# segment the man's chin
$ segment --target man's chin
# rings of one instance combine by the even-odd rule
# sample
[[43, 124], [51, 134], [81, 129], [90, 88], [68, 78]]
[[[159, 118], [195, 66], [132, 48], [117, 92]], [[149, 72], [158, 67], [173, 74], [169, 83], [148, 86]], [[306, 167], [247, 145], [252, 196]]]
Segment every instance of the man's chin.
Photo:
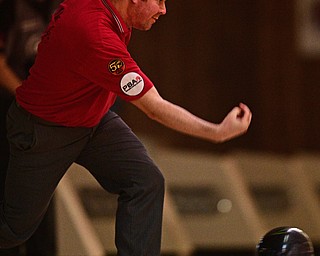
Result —
[[140, 26], [134, 27], [134, 28], [141, 31], [147, 31], [151, 29], [153, 25], [154, 24], [145, 24]]

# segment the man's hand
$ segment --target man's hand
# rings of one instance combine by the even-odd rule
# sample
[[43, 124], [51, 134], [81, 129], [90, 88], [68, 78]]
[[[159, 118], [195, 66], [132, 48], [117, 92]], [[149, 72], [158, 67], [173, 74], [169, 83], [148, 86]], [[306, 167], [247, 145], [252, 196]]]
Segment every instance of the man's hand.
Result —
[[251, 122], [252, 114], [250, 110], [245, 104], [241, 103], [240, 103], [238, 107], [234, 107], [228, 114], [224, 119], [218, 126], [218, 134], [220, 134], [219, 138], [221, 138], [220, 142], [222, 142], [226, 141], [243, 134], [247, 131]]

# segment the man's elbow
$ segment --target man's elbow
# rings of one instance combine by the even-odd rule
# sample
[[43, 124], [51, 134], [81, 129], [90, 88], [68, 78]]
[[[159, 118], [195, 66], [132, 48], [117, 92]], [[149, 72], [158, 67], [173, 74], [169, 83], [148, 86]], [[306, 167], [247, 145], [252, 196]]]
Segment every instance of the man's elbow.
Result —
[[159, 119], [159, 115], [158, 111], [156, 111], [151, 109], [148, 109], [144, 110], [144, 112], [149, 119], [150, 117], [150, 119], [155, 121], [159, 121], [160, 117]]

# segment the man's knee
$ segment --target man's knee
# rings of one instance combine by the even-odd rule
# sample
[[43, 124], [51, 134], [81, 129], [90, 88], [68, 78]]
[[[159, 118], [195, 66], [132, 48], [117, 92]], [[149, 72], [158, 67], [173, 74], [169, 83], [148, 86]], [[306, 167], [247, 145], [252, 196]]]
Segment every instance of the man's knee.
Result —
[[28, 238], [32, 235], [18, 235], [12, 232], [9, 227], [4, 224], [1, 224], [0, 231], [0, 249], [4, 249], [11, 248], [15, 247], [23, 243], [28, 240]]
[[145, 192], [154, 192], [164, 194], [165, 183], [165, 179], [163, 175], [159, 169], [154, 165], [149, 166], [149, 167], [147, 171], [146, 178], [144, 181], [144, 183], [143, 187], [148, 191]]
[[2, 209], [3, 205], [1, 205], [0, 216], [0, 248], [10, 248], [15, 247], [23, 243], [29, 239], [32, 235], [35, 229], [29, 230], [23, 233], [17, 232], [11, 229], [7, 222]]
[[18, 240], [20, 239], [14, 240], [3, 240], [1, 237], [0, 242], [0, 249], [6, 249], [13, 248], [22, 244], [27, 240]]

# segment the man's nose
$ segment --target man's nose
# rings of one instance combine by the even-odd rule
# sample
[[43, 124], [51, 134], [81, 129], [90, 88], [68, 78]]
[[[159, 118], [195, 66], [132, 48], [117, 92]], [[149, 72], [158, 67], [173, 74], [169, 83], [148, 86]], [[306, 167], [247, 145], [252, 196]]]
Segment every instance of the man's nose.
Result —
[[165, 15], [166, 13], [166, 7], [165, 2], [164, 0], [160, 6], [160, 11], [161, 15]]

